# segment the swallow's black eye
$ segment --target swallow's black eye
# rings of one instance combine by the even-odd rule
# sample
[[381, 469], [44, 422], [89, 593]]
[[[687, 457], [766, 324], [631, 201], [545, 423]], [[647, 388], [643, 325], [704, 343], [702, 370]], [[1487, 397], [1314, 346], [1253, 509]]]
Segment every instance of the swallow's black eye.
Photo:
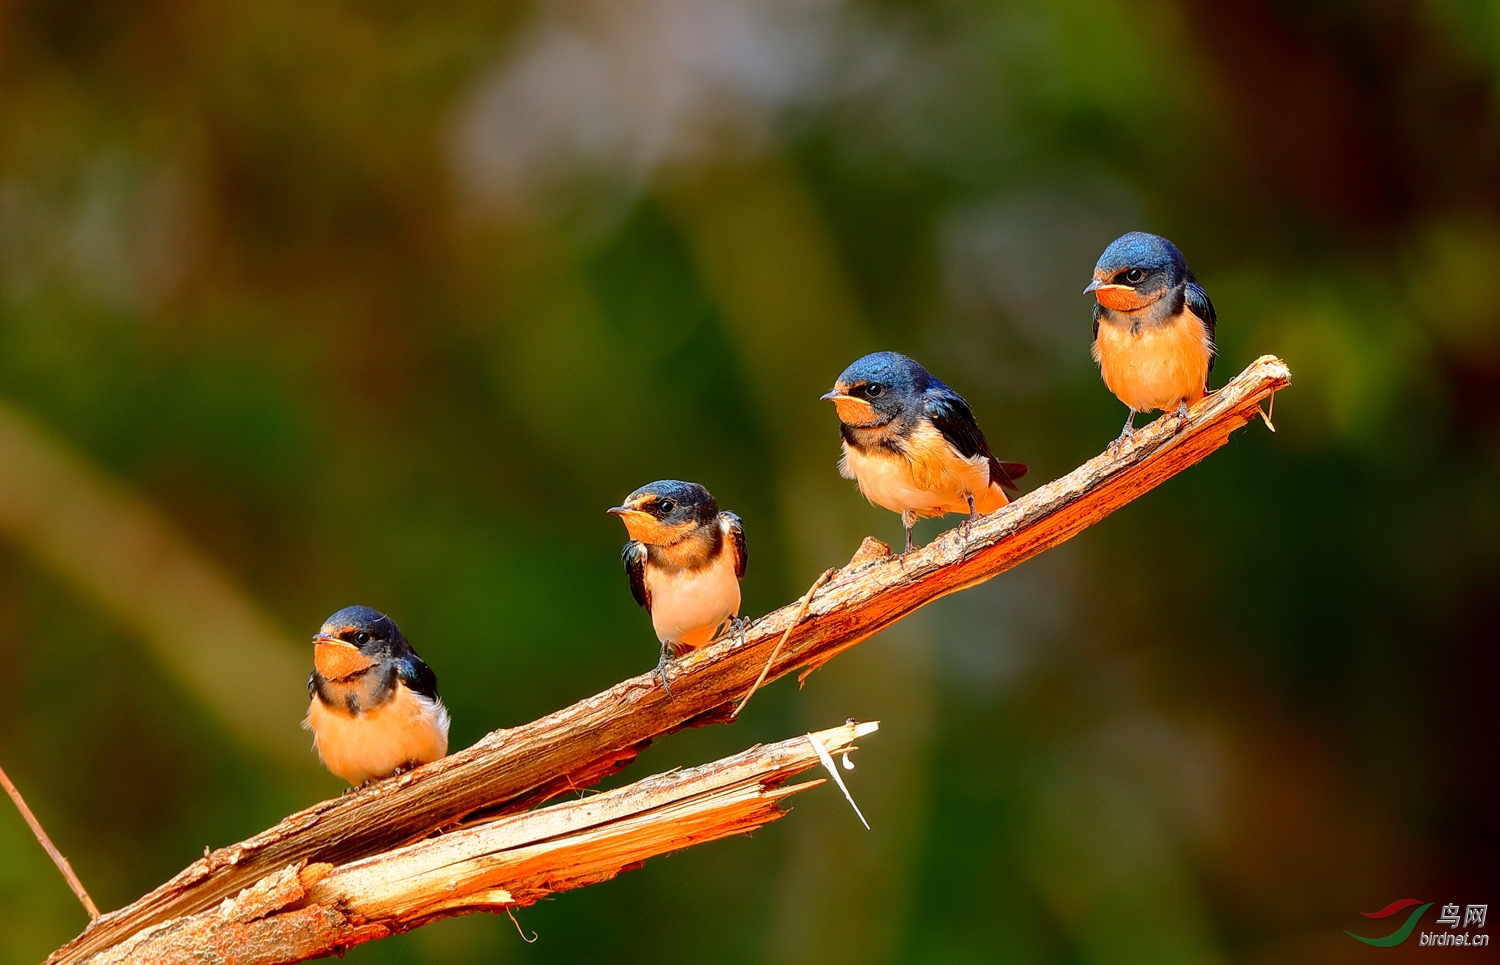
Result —
[[356, 643], [362, 645], [368, 643], [370, 639], [370, 634], [366, 632], [361, 631], [355, 634], [355, 639]]
[[1132, 284], [1138, 283], [1144, 279], [1145, 273], [1141, 268], [1130, 268], [1125, 272], [1124, 277], [1126, 281]]
[[868, 398], [873, 399], [877, 398], [883, 395], [885, 391], [885, 387], [881, 384], [877, 383], [872, 383], [866, 387], [866, 394]]
[[658, 500], [657, 507], [660, 513], [664, 515], [670, 514], [676, 507], [675, 503], [669, 499]]

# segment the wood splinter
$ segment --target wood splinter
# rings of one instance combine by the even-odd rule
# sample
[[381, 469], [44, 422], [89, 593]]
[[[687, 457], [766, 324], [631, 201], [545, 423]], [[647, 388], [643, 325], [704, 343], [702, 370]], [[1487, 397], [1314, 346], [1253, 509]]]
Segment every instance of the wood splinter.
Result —
[[748, 702], [764, 681], [778, 655], [798, 623], [805, 617], [813, 597], [820, 588], [839, 571], [831, 567], [823, 572], [803, 596], [796, 615], [789, 624], [768, 657], [757, 679], [743, 698], [730, 714], [731, 718], [737, 718]]
[[63, 876], [70, 888], [78, 898], [92, 920], [97, 920], [100, 916], [100, 912], [74, 872], [66, 858], [54, 845], [18, 790], [8, 777], [4, 770], [0, 767], [0, 781], [37, 839]]

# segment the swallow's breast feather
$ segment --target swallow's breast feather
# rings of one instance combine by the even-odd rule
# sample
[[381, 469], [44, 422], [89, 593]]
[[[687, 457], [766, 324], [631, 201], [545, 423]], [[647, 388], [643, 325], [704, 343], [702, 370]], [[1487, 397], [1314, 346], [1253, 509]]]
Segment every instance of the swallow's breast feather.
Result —
[[988, 461], [982, 456], [963, 457], [935, 426], [925, 425], [912, 431], [903, 444], [905, 451], [899, 453], [878, 445], [861, 450], [844, 442], [840, 471], [847, 478], [855, 479], [861, 491], [870, 502], [893, 512], [912, 512], [921, 517], [968, 512], [967, 495], [974, 495], [977, 507], [984, 513], [1005, 505], [1006, 498], [998, 485], [990, 486]]
[[729, 618], [737, 615], [741, 601], [740, 585], [734, 569], [734, 555], [726, 544], [718, 556], [697, 570], [648, 567], [645, 577], [650, 596], [653, 627], [660, 641], [670, 640], [689, 646], [700, 646], [709, 642], [718, 628]]
[[1207, 380], [1210, 342], [1205, 325], [1193, 312], [1185, 311], [1160, 327], [1144, 327], [1137, 332], [1128, 327], [1101, 321], [1093, 348], [1093, 354], [1107, 387], [1126, 405], [1139, 412], [1175, 409], [1180, 402], [1191, 404], [1203, 397]]
[[306, 725], [313, 731], [315, 744], [321, 759], [331, 772], [354, 785], [390, 775], [398, 767], [423, 764], [443, 757], [447, 752], [449, 716], [441, 702], [416, 693], [403, 685], [398, 685], [391, 700], [357, 716], [326, 706], [315, 695], [312, 699]]

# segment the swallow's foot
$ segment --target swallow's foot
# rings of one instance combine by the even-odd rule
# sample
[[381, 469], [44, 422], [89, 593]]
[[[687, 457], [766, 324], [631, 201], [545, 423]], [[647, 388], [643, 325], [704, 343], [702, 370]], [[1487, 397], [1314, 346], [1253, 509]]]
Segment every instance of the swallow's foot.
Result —
[[973, 519], [965, 519], [957, 528], [960, 539], [960, 549], [959, 560], [961, 561], [967, 558], [972, 527], [973, 523]]
[[672, 695], [666, 672], [668, 668], [674, 666], [676, 661], [672, 651], [667, 644], [663, 644], [658, 663], [652, 673], [660, 682], [668, 697]]
[[737, 645], [744, 645], [748, 628], [753, 622], [752, 618], [737, 616], [730, 616], [719, 626], [711, 643], [717, 643], [732, 637], [737, 638]]
[[974, 531], [974, 525], [980, 518], [980, 513], [974, 506], [974, 498], [969, 496], [969, 517], [959, 524], [959, 560], [965, 560], [969, 554], [969, 537]]
[[1174, 433], [1180, 433], [1186, 428], [1190, 420], [1189, 415], [1188, 408], [1185, 401], [1180, 401], [1175, 413], [1177, 420], [1176, 426], [1174, 428]]
[[1118, 455], [1120, 450], [1129, 442], [1133, 440], [1134, 430], [1133, 422], [1137, 411], [1131, 408], [1120, 435], [1108, 447], [1109, 454], [1113, 457]]
[[973, 525], [977, 522], [979, 515], [972, 495], [968, 495], [969, 515], [958, 527], [961, 543], [960, 559], [966, 559]]

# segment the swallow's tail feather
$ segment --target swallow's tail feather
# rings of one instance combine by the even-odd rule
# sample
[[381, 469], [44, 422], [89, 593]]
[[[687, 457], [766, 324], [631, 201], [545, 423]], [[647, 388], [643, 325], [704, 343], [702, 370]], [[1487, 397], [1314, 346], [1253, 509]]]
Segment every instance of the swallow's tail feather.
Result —
[[1019, 489], [1015, 481], [1025, 476], [1029, 470], [1028, 466], [1023, 463], [1002, 461], [992, 458], [990, 466], [992, 484], [997, 483], [1003, 488], [1015, 491]]

